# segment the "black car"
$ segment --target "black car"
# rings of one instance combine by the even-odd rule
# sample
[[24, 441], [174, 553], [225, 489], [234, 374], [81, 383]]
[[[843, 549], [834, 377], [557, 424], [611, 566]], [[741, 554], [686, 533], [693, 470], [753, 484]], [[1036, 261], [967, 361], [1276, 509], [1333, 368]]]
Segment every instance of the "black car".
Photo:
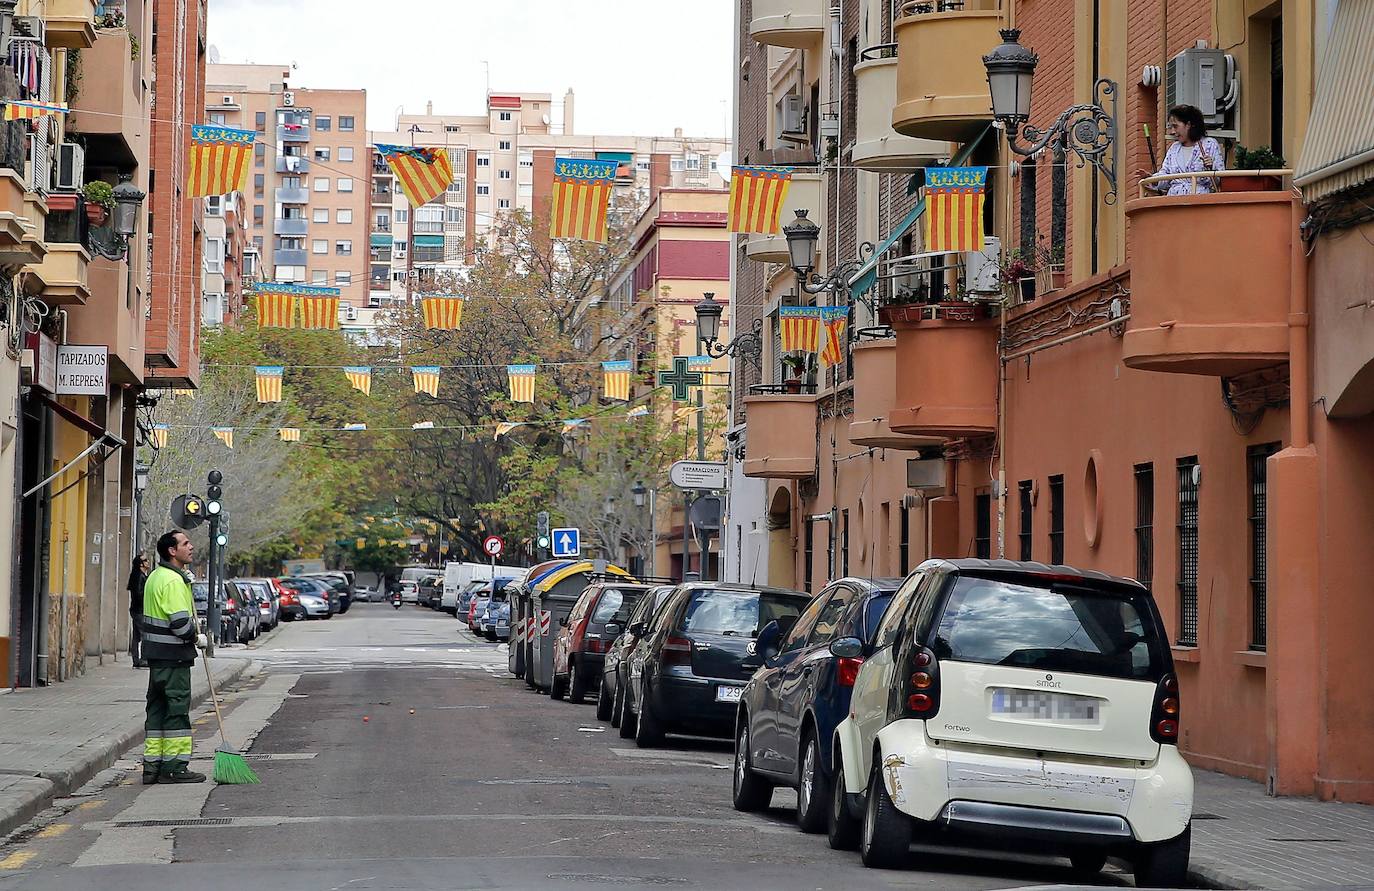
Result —
[[605, 655], [597, 707], [597, 717], [601, 720], [609, 720], [614, 727], [621, 727], [625, 693], [628, 680], [629, 655], [640, 640], [652, 618], [665, 603], [674, 590], [672, 585], [655, 586], [638, 601], [626, 620], [624, 629], [612, 642]]
[[329, 606], [329, 612], [325, 618], [330, 618], [341, 612], [341, 603], [339, 590], [331, 588], [324, 580], [310, 577], [291, 577], [281, 579], [282, 584], [299, 592], [313, 595], [322, 599], [326, 599]]
[[346, 613], [351, 605], [352, 599], [352, 589], [348, 582], [339, 576], [331, 574], [313, 574], [305, 577], [325, 587], [330, 592], [331, 608], [337, 603], [337, 607], [334, 611], [340, 614]]
[[735, 744], [747, 750], [748, 764], [768, 782], [798, 789], [797, 822], [805, 832], [820, 832], [826, 828], [832, 768], [831, 749], [836, 728], [849, 713], [851, 694], [863, 657], [854, 655], [838, 656], [830, 648], [836, 640], [857, 639], [869, 645], [902, 579], [843, 578], [825, 587], [795, 622], [769, 626], [760, 631], [755, 648], [764, 663], [746, 686], [739, 705]]
[[678, 586], [632, 654], [620, 735], [633, 736], [640, 748], [659, 744], [667, 732], [733, 737], [737, 707], [746, 682], [763, 662], [754, 652], [754, 640], [768, 624], [797, 618], [811, 600], [808, 594], [792, 590], [723, 583], [695, 582]]

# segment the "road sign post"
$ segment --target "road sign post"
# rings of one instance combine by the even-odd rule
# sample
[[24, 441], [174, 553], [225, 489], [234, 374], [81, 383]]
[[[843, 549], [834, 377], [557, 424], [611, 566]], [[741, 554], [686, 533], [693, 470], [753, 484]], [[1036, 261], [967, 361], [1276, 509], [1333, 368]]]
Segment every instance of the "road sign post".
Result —
[[551, 534], [552, 555], [556, 558], [580, 557], [580, 529], [574, 527], [554, 528]]
[[495, 572], [496, 560], [502, 553], [504, 549], [504, 543], [502, 539], [494, 535], [490, 535], [485, 538], [483, 542], [483, 550], [490, 557], [492, 572], [491, 577], [494, 582]]

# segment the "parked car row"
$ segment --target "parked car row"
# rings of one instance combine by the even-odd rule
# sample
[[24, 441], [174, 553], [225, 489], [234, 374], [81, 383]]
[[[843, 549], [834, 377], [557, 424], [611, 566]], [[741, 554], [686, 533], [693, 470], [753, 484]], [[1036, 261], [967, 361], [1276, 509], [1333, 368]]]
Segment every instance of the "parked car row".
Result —
[[801, 831], [826, 833], [833, 849], [857, 850], [868, 867], [891, 868], [905, 864], [911, 842], [986, 845], [1066, 858], [1080, 879], [1099, 873], [1110, 856], [1127, 862], [1141, 887], [1179, 887], [1186, 881], [1191, 832], [1193, 778], [1178, 749], [1180, 691], [1162, 621], [1149, 591], [1133, 580], [1036, 563], [965, 559], [927, 561], [904, 579], [839, 578], [814, 597], [792, 590], [709, 582], [654, 586], [616, 578], [592, 578], [555, 633], [549, 695], [579, 703], [597, 690], [597, 715], [641, 746], [660, 746], [668, 734], [733, 737], [732, 799], [736, 810], [765, 811], [777, 786], [797, 789], [796, 819]]

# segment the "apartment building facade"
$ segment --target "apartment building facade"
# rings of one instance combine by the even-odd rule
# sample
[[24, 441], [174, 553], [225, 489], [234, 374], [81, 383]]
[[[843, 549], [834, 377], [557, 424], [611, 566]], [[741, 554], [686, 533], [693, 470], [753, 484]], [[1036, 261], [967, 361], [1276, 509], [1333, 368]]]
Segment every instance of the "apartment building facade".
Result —
[[[1374, 25], [1370, 3], [1214, 2], [1193, 4], [1021, 1], [907, 4], [744, 0], [738, 4], [740, 162], [794, 164], [792, 206], [823, 227], [815, 266], [824, 275], [846, 266], [841, 285], [817, 299], [851, 307], [848, 358], [836, 371], [810, 377], [802, 393], [778, 392], [776, 307], [809, 300], [781, 247], [762, 237], [737, 237], [731, 272], [738, 327], [761, 317], [769, 333], [762, 379], [737, 360], [735, 478], [763, 482], [761, 497], [732, 497], [728, 526], [756, 536], [756, 548], [727, 549], [727, 570], [816, 590], [831, 576], [902, 574], [928, 556], [1006, 557], [1074, 565], [1137, 578], [1151, 588], [1165, 619], [1185, 702], [1180, 743], [1192, 764], [1262, 781], [1271, 792], [1374, 802], [1369, 685], [1354, 672], [1360, 632], [1374, 617], [1358, 583], [1357, 542], [1371, 534], [1367, 461], [1371, 433], [1365, 372], [1371, 356], [1366, 304], [1351, 292], [1368, 276], [1370, 122], [1338, 110], [1369, 76], [1368, 54], [1354, 49]], [[1047, 128], [1071, 105], [1097, 103], [1113, 124], [1100, 169], [1057, 141], [1032, 157], [1013, 153], [993, 117], [984, 59], [1011, 26], [1037, 55], [1028, 123]], [[1271, 146], [1283, 159], [1272, 182], [1221, 176], [1219, 194], [1150, 197], [1135, 171], [1156, 169], [1169, 104], [1198, 104], [1234, 167], [1237, 147]], [[930, 254], [922, 249], [923, 169], [950, 161], [988, 166], [983, 252]], [[816, 193], [795, 191], [818, 169]]]
[[204, 110], [210, 122], [255, 131], [258, 137], [243, 210], [250, 245], [266, 280], [340, 287], [344, 301], [354, 306], [365, 301], [370, 169], [371, 159], [366, 130], [366, 91], [301, 88], [288, 83], [290, 72], [286, 65], [209, 65]]

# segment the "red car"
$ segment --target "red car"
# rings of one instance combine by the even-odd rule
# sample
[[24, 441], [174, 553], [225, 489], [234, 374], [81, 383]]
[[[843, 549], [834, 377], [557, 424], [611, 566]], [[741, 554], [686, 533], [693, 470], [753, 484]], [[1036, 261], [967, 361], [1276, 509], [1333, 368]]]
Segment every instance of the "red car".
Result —
[[550, 687], [550, 697], [560, 699], [566, 694], [570, 702], [581, 703], [589, 691], [597, 690], [605, 663], [605, 654], [624, 628], [626, 621], [641, 597], [654, 586], [643, 584], [625, 584], [609, 580], [592, 583], [585, 589], [573, 607], [567, 619], [561, 620], [561, 628], [554, 642], [553, 663], [553, 677]]

